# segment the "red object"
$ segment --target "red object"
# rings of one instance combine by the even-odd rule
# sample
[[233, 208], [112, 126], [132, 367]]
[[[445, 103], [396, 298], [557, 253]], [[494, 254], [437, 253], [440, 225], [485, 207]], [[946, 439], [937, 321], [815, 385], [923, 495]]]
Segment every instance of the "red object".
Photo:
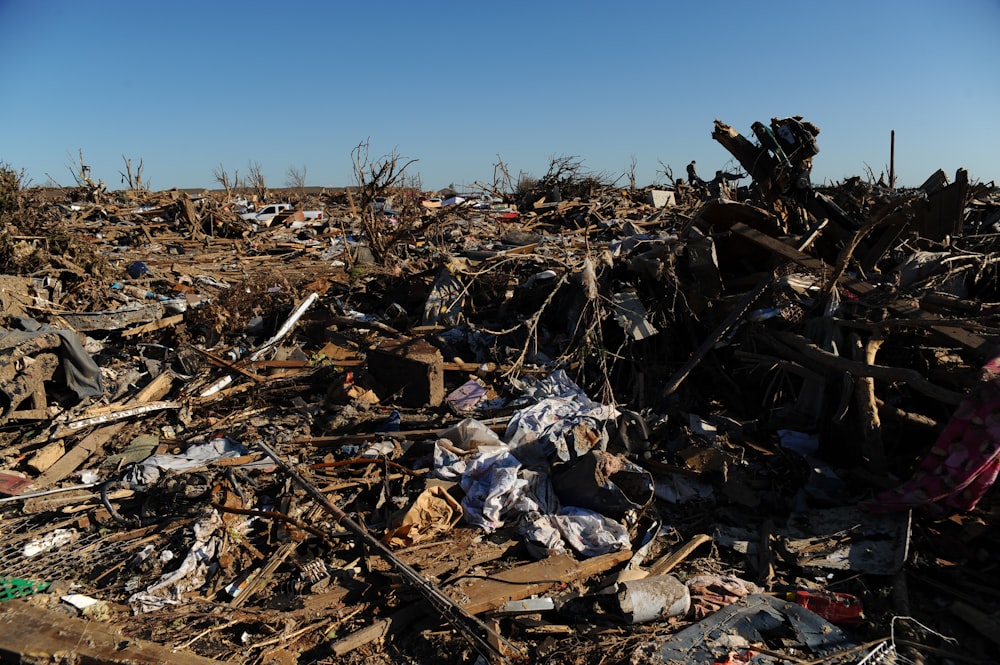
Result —
[[353, 372], [348, 371], [344, 373], [341, 384], [333, 390], [332, 399], [339, 401], [349, 401], [351, 397], [350, 392], [354, 385], [354, 379]]
[[0, 471], [0, 494], [11, 496], [18, 496], [32, 481], [32, 479], [13, 473], [4, 471]]
[[864, 619], [863, 607], [860, 599], [853, 595], [849, 594], [824, 591], [806, 590], [799, 590], [788, 594], [788, 599], [810, 610], [836, 625], [853, 626], [862, 623]]

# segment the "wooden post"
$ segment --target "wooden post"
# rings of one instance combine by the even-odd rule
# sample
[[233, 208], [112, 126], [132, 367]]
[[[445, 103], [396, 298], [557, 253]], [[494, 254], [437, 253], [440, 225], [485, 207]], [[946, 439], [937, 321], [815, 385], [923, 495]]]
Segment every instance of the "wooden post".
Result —
[[889, 185], [891, 191], [895, 189], [895, 131], [891, 129], [890, 154]]

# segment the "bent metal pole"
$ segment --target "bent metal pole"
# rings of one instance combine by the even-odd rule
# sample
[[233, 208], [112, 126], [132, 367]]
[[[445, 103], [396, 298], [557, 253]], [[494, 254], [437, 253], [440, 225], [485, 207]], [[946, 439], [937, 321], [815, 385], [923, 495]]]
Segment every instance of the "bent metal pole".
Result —
[[331, 501], [315, 486], [299, 474], [282, 458], [261, 440], [256, 444], [286, 473], [344, 527], [359, 537], [362, 542], [381, 556], [437, 610], [443, 618], [471, 642], [478, 652], [491, 661], [506, 662], [506, 657], [483, 635], [488, 635], [518, 654], [518, 648], [466, 610], [428, 581], [414, 569], [396, 557], [388, 547], [372, 536], [365, 527], [352, 519], [341, 509]]

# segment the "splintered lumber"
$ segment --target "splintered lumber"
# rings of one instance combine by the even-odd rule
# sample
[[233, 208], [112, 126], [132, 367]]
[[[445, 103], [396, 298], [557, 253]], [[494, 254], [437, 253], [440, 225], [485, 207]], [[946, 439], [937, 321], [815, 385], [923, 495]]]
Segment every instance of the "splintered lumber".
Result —
[[[246, 359], [251, 362], [259, 359], [289, 333], [305, 313], [319, 298], [319, 293], [312, 292], [305, 300], [296, 307], [276, 333], [262, 345], [254, 350]], [[227, 374], [201, 393], [200, 397], [208, 397], [217, 393], [230, 384], [234, 378], [232, 374]]]
[[400, 630], [426, 615], [428, 609], [426, 604], [417, 602], [405, 607], [384, 618], [333, 643], [331, 649], [335, 656], [342, 656], [360, 647], [385, 637], [392, 633]]
[[[124, 428], [124, 423], [115, 423], [100, 428], [90, 433], [51, 466], [32, 483], [31, 487], [34, 491], [45, 489], [66, 478], [84, 463], [94, 453]], [[165, 396], [170, 390], [173, 378], [170, 374], [165, 372], [159, 375], [127, 402], [128, 405], [137, 406], [157, 400]]]
[[556, 586], [580, 581], [605, 572], [618, 565], [628, 561], [633, 553], [627, 549], [578, 561], [570, 554], [561, 554], [494, 574], [489, 579], [465, 578], [447, 588], [450, 594], [463, 599], [463, 609], [472, 614], [481, 614], [498, 608], [508, 601], [524, 599], [534, 594], [542, 593]]
[[125, 636], [108, 625], [101, 622], [73, 617], [21, 601], [8, 601], [0, 605], [0, 662], [44, 662], [103, 663], [111, 665], [131, 665], [171, 663], [175, 665], [210, 665], [221, 662], [184, 651], [175, 650], [143, 640]]
[[125, 330], [120, 333], [122, 337], [129, 337], [141, 334], [152, 332], [176, 325], [182, 322], [184, 318], [184, 314], [179, 314], [168, 317], [164, 317], [154, 321], [132, 328]]
[[191, 234], [192, 239], [201, 241], [205, 238], [205, 234], [201, 226], [201, 222], [200, 217], [189, 195], [184, 194], [180, 200], [183, 217], [187, 220]]
[[110, 440], [123, 428], [123, 424], [115, 424], [96, 430], [85, 437], [36, 479], [31, 485], [32, 490], [41, 490], [49, 487], [69, 476], [78, 468], [94, 453]]
[[[91, 415], [67, 422], [63, 427], [67, 430], [72, 431], [95, 425], [102, 425], [156, 411], [181, 408], [181, 403], [174, 401], [160, 401], [134, 405], [117, 405], [101, 408]], [[62, 432], [57, 430], [57, 436], [61, 436]]]
[[659, 559], [650, 566], [649, 575], [654, 576], [665, 575], [680, 563], [687, 559], [700, 545], [713, 541], [712, 537], [706, 534], [696, 534], [687, 542], [675, 551]]
[[[889, 304], [888, 309], [895, 314], [920, 322], [930, 322], [932, 330], [973, 351], [983, 358], [991, 352], [991, 346], [986, 339], [964, 328], [943, 322], [935, 323], [942, 318], [903, 302]], [[823, 275], [830, 275], [835, 269], [820, 259], [805, 254], [778, 239], [769, 236], [742, 223], [738, 223], [732, 226], [731, 231], [780, 256]], [[846, 274], [840, 276], [836, 282], [855, 295], [864, 296], [876, 290], [876, 286]]]

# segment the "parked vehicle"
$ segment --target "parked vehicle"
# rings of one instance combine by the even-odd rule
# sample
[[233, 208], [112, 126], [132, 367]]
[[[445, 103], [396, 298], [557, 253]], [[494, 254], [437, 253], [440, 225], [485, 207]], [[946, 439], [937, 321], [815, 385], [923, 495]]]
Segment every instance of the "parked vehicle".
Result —
[[241, 215], [242, 219], [255, 222], [260, 225], [266, 227], [270, 225], [278, 215], [290, 216], [296, 212], [301, 212], [306, 220], [318, 220], [323, 219], [323, 210], [306, 210], [296, 211], [292, 205], [287, 203], [277, 203], [275, 204], [269, 204], [256, 211], [246, 213]]
[[395, 210], [391, 208], [387, 197], [378, 196], [374, 198], [370, 205], [370, 206], [374, 212], [379, 213], [386, 217], [395, 217], [399, 215], [399, 211]]

